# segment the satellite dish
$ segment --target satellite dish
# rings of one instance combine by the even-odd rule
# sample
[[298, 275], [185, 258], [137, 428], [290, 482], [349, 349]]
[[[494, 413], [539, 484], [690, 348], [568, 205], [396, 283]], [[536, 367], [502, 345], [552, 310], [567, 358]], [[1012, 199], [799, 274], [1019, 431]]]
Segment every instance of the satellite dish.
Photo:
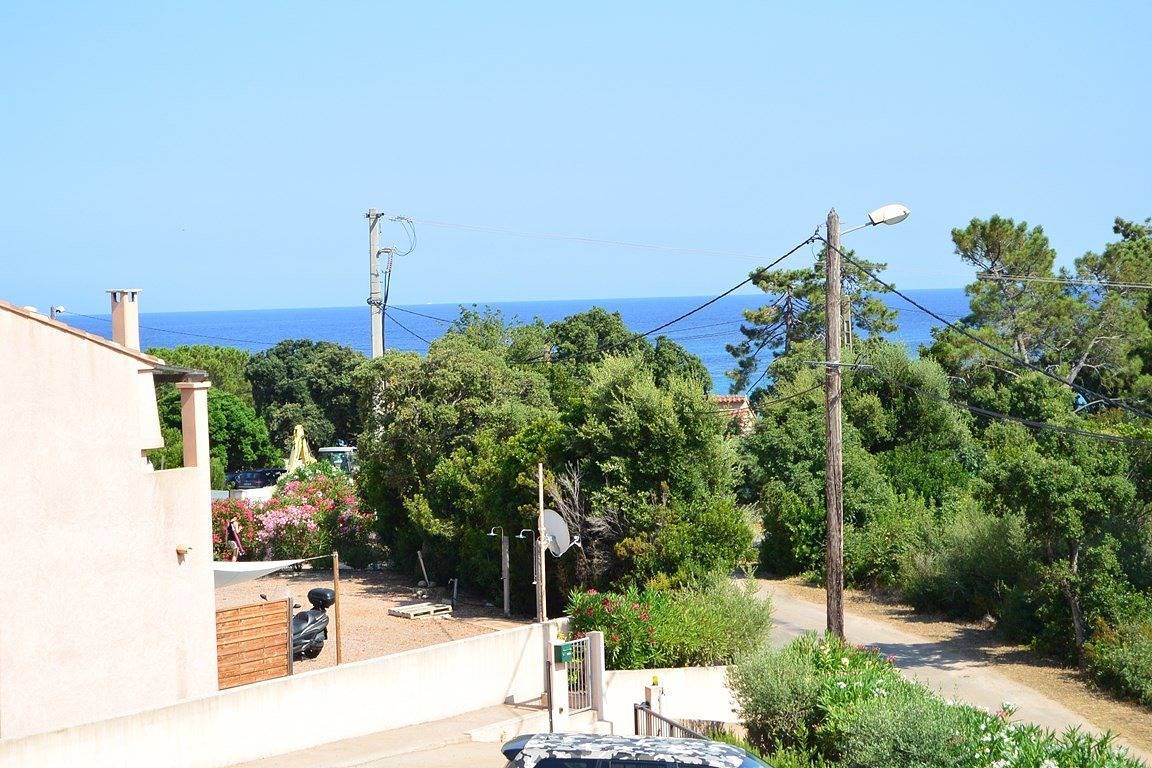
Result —
[[556, 557], [560, 557], [571, 545], [571, 537], [567, 525], [561, 515], [550, 509], [545, 509], [543, 513], [543, 519], [545, 531], [548, 537], [547, 545], [550, 552]]

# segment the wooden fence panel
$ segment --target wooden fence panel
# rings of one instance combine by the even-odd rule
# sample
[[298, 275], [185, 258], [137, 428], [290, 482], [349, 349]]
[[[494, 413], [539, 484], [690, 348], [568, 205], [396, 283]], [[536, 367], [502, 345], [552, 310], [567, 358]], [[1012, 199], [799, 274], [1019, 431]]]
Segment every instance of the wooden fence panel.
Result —
[[292, 665], [290, 628], [291, 620], [291, 602], [286, 599], [278, 601], [265, 601], [232, 608], [220, 609], [216, 612], [218, 670], [218, 686], [220, 690], [250, 683], [291, 675]]

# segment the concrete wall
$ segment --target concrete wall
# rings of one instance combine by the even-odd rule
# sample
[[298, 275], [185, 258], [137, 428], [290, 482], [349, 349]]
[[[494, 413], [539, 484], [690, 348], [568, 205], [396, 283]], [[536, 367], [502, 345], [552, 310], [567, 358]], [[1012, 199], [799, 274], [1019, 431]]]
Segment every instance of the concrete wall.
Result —
[[[208, 467], [153, 472], [141, 453], [160, 441], [150, 359], [0, 304], [0, 489], [0, 567], [6, 578], [2, 604], [8, 619], [0, 624], [0, 741], [130, 713], [212, 693], [217, 689]], [[185, 559], [177, 557], [177, 546], [193, 547]]]
[[605, 708], [604, 719], [612, 724], [613, 734], [634, 734], [633, 706], [645, 700], [645, 687], [652, 684], [654, 676], [658, 678], [662, 696], [660, 701], [653, 703], [653, 710], [675, 720], [710, 720], [720, 722], [739, 722], [739, 715], [734, 709], [734, 702], [725, 680], [726, 666], [685, 668], [609, 671], [605, 673]]
[[215, 695], [139, 714], [14, 741], [0, 740], [0, 765], [18, 765], [24, 768], [56, 768], [69, 765], [186, 768], [215, 768], [375, 732], [449, 717], [511, 701], [522, 702], [539, 698], [544, 687], [545, 626], [532, 625], [222, 691]]

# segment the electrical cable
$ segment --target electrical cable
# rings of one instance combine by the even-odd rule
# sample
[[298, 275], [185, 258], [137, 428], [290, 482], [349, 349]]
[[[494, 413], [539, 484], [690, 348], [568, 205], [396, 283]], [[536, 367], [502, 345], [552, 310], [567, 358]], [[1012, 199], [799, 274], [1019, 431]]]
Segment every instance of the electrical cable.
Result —
[[[236, 338], [159, 328], [140, 324], [140, 330], [149, 330], [154, 332], [201, 338], [212, 340], [225, 341], [267, 347], [274, 347], [278, 342], [270, 342]], [[110, 324], [112, 319], [88, 315], [68, 310], [63, 310], [59, 314], [73, 315]]]
[[1015, 416], [977, 406], [967, 403], [939, 396], [914, 385], [898, 381], [877, 371], [882, 379], [917, 393], [918, 395], [966, 409], [976, 414], [990, 418], [1018, 423], [1036, 429], [1045, 430], [1121, 443], [1146, 445], [1152, 442], [1146, 439], [1128, 437], [1079, 429]]
[[388, 311], [384, 311], [384, 316], [386, 317], [403, 330], [422, 342], [429, 346], [433, 343], [406, 326], [391, 315]]
[[807, 394], [819, 389], [823, 389], [824, 384], [817, 384], [795, 393], [768, 401], [762, 402], [757, 404], [758, 407], [763, 407], [789, 401]]
[[1107, 281], [1098, 281], [1069, 278], [1061, 278], [1036, 276], [1014, 275], [1004, 273], [985, 272], [976, 274], [977, 279], [1004, 282], [1027, 282], [1061, 284], [1097, 288], [1106, 288], [1152, 290], [1152, 284], [1142, 283], [1127, 283]]
[[612, 246], [679, 253], [763, 260], [762, 255], [722, 250], [672, 246], [631, 241], [623, 241], [553, 233], [528, 232], [493, 226], [460, 224], [448, 222], [407, 217], [409, 221], [435, 227], [475, 231], [527, 238], [567, 241], [593, 245]]
[[427, 314], [421, 312], [408, 309], [395, 305], [393, 305], [390, 309], [421, 317], [446, 324], [451, 324], [456, 321]]
[[[853, 264], [878, 283], [913, 306], [936, 319], [962, 335], [1013, 362], [1043, 375], [1083, 395], [1092, 397], [1113, 407], [1119, 408], [1142, 418], [1152, 419], [1152, 415], [1083, 386], [1071, 383], [1042, 367], [1020, 359], [1014, 355], [980, 338], [962, 327], [951, 322], [925, 307], [898, 290], [894, 285], [883, 280], [850, 256], [846, 255], [842, 249], [836, 248], [837, 252], [847, 261]], [[829, 248], [833, 247], [823, 237], [819, 237]]]
[[[753, 271], [750, 276], [730, 288], [682, 314], [647, 331], [634, 334], [625, 341], [606, 345], [600, 345], [594, 350], [588, 353], [558, 357], [552, 362], [562, 362], [574, 359], [588, 358], [657, 333], [701, 311], [752, 282], [760, 275], [768, 271], [814, 240], [818, 239], [818, 230], [813, 234], [767, 265]], [[528, 360], [514, 361], [523, 364], [542, 362], [549, 362], [546, 355]]]

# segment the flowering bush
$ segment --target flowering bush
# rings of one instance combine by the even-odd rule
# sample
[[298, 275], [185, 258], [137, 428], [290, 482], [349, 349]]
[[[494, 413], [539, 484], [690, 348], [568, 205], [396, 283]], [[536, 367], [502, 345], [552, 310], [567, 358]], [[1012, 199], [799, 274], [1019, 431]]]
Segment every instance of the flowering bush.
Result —
[[639, 590], [633, 587], [622, 593], [600, 593], [595, 590], [573, 592], [569, 598], [568, 611], [571, 629], [577, 636], [596, 630], [604, 632], [608, 668], [631, 669], [688, 666], [705, 666], [727, 663], [766, 640], [771, 618], [770, 605], [725, 579], [717, 579], [701, 587], [676, 590]]
[[958, 768], [1139, 768], [1143, 764], [1111, 745], [1111, 737], [1097, 737], [1073, 729], [1058, 735], [1039, 727], [1012, 722], [1015, 707], [1006, 703], [995, 713], [941, 699], [928, 689], [905, 678], [876, 650], [848, 646], [836, 639], [807, 634], [780, 651], [762, 651], [729, 668], [729, 682], [742, 712], [750, 741], [770, 754], [782, 750], [811, 757], [811, 764], [866, 768], [896, 768], [901, 765]]
[[246, 500], [221, 500], [213, 503], [213, 548], [216, 559], [225, 559], [230, 556], [224, 540], [227, 522], [235, 517], [239, 526], [241, 542], [246, 551], [243, 559], [294, 559], [326, 554], [334, 550], [340, 552], [343, 561], [357, 568], [380, 558], [373, 515], [362, 511], [351, 478], [327, 462], [315, 462], [282, 477], [272, 497], [263, 504], [254, 504]]
[[230, 520], [236, 521], [241, 543], [246, 553], [245, 557], [250, 560], [253, 556], [252, 551], [255, 545], [256, 526], [255, 515], [256, 509], [247, 499], [220, 499], [212, 502], [212, 538], [214, 560], [230, 560], [231, 554], [226, 545], [226, 529]]
[[324, 554], [336, 549], [351, 566], [362, 566], [376, 558], [376, 533], [372, 530], [373, 516], [361, 510], [352, 481], [345, 473], [327, 462], [320, 461], [302, 467], [280, 478], [275, 494], [256, 515], [257, 528], [255, 537], [267, 559], [286, 559]]

